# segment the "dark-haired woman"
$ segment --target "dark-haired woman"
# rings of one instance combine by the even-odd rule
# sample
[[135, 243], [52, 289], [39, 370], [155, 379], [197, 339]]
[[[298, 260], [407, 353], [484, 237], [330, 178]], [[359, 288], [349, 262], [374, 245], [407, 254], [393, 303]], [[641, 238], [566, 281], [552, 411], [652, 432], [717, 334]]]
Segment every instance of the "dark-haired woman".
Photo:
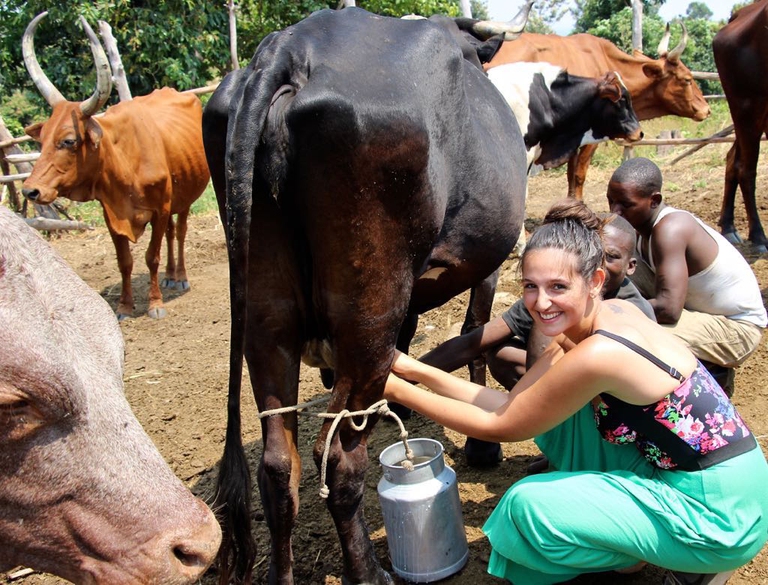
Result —
[[[398, 353], [384, 395], [460, 433], [487, 441], [518, 441], [534, 438], [555, 471], [522, 479], [509, 489], [483, 528], [493, 547], [488, 572], [519, 585], [562, 583], [584, 573], [613, 570], [626, 571], [649, 563], [668, 569], [665, 583], [724, 583], [734, 570], [754, 558], [768, 538], [768, 465], [757, 442], [726, 395], [683, 343], [625, 301], [600, 299], [605, 274], [600, 235], [603, 222], [579, 200], [565, 200], [554, 205], [528, 243], [522, 259], [523, 299], [541, 333], [555, 340], [509, 394], [478, 386]], [[424, 384], [431, 393], [406, 381]]]

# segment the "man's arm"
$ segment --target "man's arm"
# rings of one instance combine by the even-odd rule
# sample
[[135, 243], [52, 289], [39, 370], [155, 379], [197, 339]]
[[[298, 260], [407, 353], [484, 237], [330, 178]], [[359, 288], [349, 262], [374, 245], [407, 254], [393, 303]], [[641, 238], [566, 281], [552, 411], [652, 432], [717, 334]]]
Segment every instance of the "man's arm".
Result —
[[512, 336], [512, 332], [502, 317], [498, 316], [484, 325], [465, 334], [449, 339], [419, 358], [421, 362], [426, 363], [447, 372], [451, 372], [468, 364], [487, 350], [501, 343]]
[[649, 299], [659, 324], [676, 324], [683, 310], [687, 293], [689, 271], [686, 254], [693, 234], [692, 228], [696, 227], [694, 218], [682, 213], [673, 213], [664, 218], [654, 227], [651, 242], [656, 275], [656, 297]]

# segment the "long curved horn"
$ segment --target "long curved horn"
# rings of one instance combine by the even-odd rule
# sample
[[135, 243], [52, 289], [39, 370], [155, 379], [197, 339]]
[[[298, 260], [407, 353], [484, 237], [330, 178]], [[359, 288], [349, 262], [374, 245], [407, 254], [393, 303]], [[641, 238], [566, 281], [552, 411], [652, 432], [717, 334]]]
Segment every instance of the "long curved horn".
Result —
[[688, 33], [684, 24], [681, 20], [680, 22], [682, 29], [682, 37], [679, 43], [667, 56], [667, 60], [671, 62], [675, 62], [679, 61], [680, 57], [684, 50], [686, 46], [688, 39]]
[[669, 41], [670, 39], [670, 27], [669, 23], [666, 23], [665, 31], [660, 41], [657, 49], [657, 53], [660, 59], [667, 55]]
[[36, 57], [34, 46], [34, 34], [38, 23], [49, 13], [45, 11], [36, 16], [29, 24], [26, 29], [22, 39], [22, 52], [25, 65], [34, 83], [44, 98], [52, 107], [56, 104], [62, 101], [66, 101], [64, 97], [56, 88], [43, 71]]
[[81, 103], [80, 107], [81, 111], [84, 116], [91, 116], [97, 112], [107, 101], [112, 89], [112, 74], [106, 54], [98, 38], [83, 16], [80, 16], [79, 19], [88, 37], [95, 64], [97, 76], [97, 82], [95, 91], [87, 100]]
[[508, 22], [486, 21], [477, 21], [472, 27], [472, 32], [476, 34], [481, 40], [487, 40], [493, 36], [500, 34], [504, 34], [504, 41], [515, 40], [524, 30], [528, 19], [529, 13], [535, 0], [528, 0], [515, 17]]

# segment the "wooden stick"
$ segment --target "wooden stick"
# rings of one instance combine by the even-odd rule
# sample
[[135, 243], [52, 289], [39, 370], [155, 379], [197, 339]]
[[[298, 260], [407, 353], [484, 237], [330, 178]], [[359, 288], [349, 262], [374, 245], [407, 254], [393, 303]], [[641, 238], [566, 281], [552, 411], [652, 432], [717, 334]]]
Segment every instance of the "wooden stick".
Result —
[[37, 230], [44, 231], [73, 230], [93, 230], [94, 228], [85, 222], [64, 220], [51, 219], [38, 217], [32, 218], [25, 218], [26, 223]]

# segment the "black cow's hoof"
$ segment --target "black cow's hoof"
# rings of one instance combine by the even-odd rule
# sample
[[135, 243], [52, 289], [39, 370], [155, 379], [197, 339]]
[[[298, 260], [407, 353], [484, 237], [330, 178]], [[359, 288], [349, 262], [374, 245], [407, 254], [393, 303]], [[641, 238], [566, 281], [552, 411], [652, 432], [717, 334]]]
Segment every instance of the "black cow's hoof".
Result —
[[497, 466], [502, 459], [502, 454], [501, 447], [499, 443], [485, 441], [469, 437], [466, 441], [464, 449], [466, 461], [469, 466], [479, 468], [485, 468]]
[[394, 580], [388, 572], [382, 569], [380, 569], [377, 573], [374, 579], [368, 580], [362, 582], [352, 581], [343, 575], [341, 580], [343, 585], [394, 585]]
[[743, 240], [736, 230], [731, 231], [722, 232], [722, 234], [726, 240], [735, 245], [744, 243]]
[[165, 278], [161, 281], [160, 285], [162, 288], [171, 289], [175, 289], [177, 284], [175, 280], [173, 279]]

